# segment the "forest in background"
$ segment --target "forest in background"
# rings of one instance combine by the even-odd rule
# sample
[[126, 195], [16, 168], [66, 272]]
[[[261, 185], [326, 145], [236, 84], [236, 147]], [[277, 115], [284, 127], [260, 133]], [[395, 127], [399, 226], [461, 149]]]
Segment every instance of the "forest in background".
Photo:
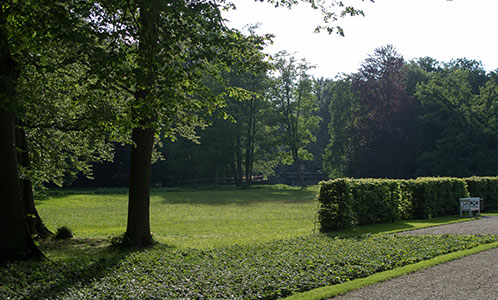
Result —
[[[426, 59], [406, 63], [392, 46], [379, 47], [355, 74], [343, 75], [331, 80], [316, 80], [309, 75], [310, 65], [282, 51], [270, 60], [262, 51], [271, 40], [272, 35], [258, 35], [249, 28], [248, 33], [226, 27], [219, 11], [234, 8], [231, 2], [191, 1], [46, 1], [27, 2], [11, 0], [0, 4], [0, 182], [0, 228], [0, 262], [44, 257], [33, 238], [47, 238], [52, 234], [44, 225], [36, 209], [33, 192], [48, 184], [69, 185], [80, 175], [95, 179], [94, 186], [102, 184], [102, 180], [126, 178], [129, 196], [126, 232], [120, 237], [122, 246], [146, 247], [154, 244], [150, 229], [150, 187], [186, 179], [211, 178], [214, 184], [230, 182], [246, 186], [258, 178], [271, 178], [271, 174], [294, 173], [297, 185], [306, 186], [307, 174], [328, 176], [409, 177], [419, 174], [462, 173], [485, 175], [496, 170], [496, 74], [485, 72], [479, 63], [464, 59], [441, 63]], [[304, 1], [323, 14], [323, 23], [315, 28], [343, 34], [342, 29], [333, 23], [342, 17], [363, 15], [362, 11], [339, 1]], [[271, 4], [291, 8], [301, 2], [292, 0], [268, 0]], [[155, 165], [153, 180], [151, 174], [153, 161]], [[129, 166], [128, 173], [118, 171]], [[102, 177], [101, 170], [110, 172]]]
[[[226, 117], [211, 116], [209, 125], [195, 132], [195, 136], [179, 137], [175, 140], [156, 137], [156, 160], [152, 168], [152, 184], [156, 186], [168, 186], [210, 184], [216, 185], [223, 184], [248, 185], [254, 182], [265, 182], [304, 185], [328, 178], [346, 177], [365, 178], [414, 178], [420, 176], [454, 176], [458, 177], [496, 175], [498, 168], [498, 75], [496, 71], [487, 72], [479, 61], [464, 58], [443, 62], [427, 57], [407, 61], [390, 44], [377, 49], [366, 59], [356, 73], [339, 75], [332, 79], [314, 78], [308, 73], [312, 67], [305, 60], [299, 61], [286, 52], [280, 52], [257, 74], [232, 72], [223, 74], [231, 87], [249, 91], [243, 100], [226, 97]], [[74, 184], [78, 186], [126, 186], [128, 181], [130, 145], [116, 145], [114, 161], [96, 165], [92, 181], [80, 177]], [[211, 89], [222, 89], [214, 83], [210, 83]], [[67, 177], [69, 183], [77, 177]]]

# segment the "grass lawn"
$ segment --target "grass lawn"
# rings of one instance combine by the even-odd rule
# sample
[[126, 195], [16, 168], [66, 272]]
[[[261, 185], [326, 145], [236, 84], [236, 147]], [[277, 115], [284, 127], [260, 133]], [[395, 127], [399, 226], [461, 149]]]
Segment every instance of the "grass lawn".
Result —
[[[179, 189], [169, 190], [153, 189], [151, 195], [151, 230], [155, 239], [161, 243], [177, 248], [211, 248], [236, 244], [243, 244], [295, 237], [313, 233], [316, 205], [314, 198], [318, 190], [318, 185], [303, 189], [277, 185], [274, 186], [258, 186], [243, 190], [232, 187], [225, 187], [218, 189]], [[58, 193], [58, 195], [36, 202], [39, 213], [46, 224], [52, 231], [61, 226], [69, 226], [77, 238], [106, 238], [110, 235], [121, 234], [126, 230], [127, 203], [128, 198], [126, 189], [107, 189], [105, 190], [70, 190]]]
[[[310, 234], [315, 231], [316, 205], [314, 199], [318, 191], [318, 186], [313, 186], [303, 189], [281, 185], [258, 186], [248, 189], [239, 189], [232, 187], [223, 187], [219, 189], [153, 189], [151, 195], [151, 230], [156, 240], [167, 246], [177, 248], [194, 248], [207, 249], [238, 244], [249, 244], [296, 237]], [[128, 197], [126, 189], [109, 189], [75, 190], [71, 189], [53, 192], [51, 197], [36, 202], [38, 211], [48, 227], [54, 231], [61, 226], [67, 226], [73, 230], [76, 238], [85, 239], [106, 239], [111, 235], [122, 234], [126, 228], [127, 205]], [[360, 235], [368, 233], [389, 233], [469, 220], [454, 216], [424, 220], [401, 220], [394, 223], [363, 226], [335, 232], [334, 234], [343, 237]]]
[[154, 235], [160, 244], [141, 251], [111, 249], [106, 238], [112, 234], [121, 234], [125, 230], [127, 206], [126, 190], [70, 190], [53, 192], [51, 196], [36, 203], [42, 217], [50, 229], [54, 230], [61, 225], [69, 226], [75, 233], [75, 239], [64, 241], [51, 240], [40, 243], [49, 260], [40, 262], [21, 262], [0, 266], [0, 299], [227, 299], [278, 299], [289, 295], [322, 287], [315, 295], [332, 295], [351, 288], [347, 286], [331, 292], [326, 286], [334, 286], [379, 274], [380, 280], [394, 276], [391, 272], [419, 262], [429, 265], [431, 261], [450, 253], [495, 246], [498, 236], [400, 236], [383, 234], [467, 220], [455, 216], [425, 220], [413, 220], [359, 227], [327, 234], [314, 234], [316, 185], [305, 190], [283, 186], [262, 186], [244, 190], [227, 187], [219, 189], [199, 189], [153, 190], [151, 200], [151, 224]]

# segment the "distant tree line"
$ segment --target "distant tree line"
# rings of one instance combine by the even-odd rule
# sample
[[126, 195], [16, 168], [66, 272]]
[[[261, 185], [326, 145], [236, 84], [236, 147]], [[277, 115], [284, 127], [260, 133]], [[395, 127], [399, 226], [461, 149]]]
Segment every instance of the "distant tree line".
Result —
[[[277, 54], [271, 64], [257, 74], [229, 72], [224, 75], [232, 88], [241, 88], [250, 91], [243, 100], [226, 97], [228, 118], [211, 117], [209, 126], [198, 132], [195, 141], [181, 137], [175, 141], [162, 139], [157, 150], [160, 157], [152, 167], [152, 184], [161, 186], [211, 184], [218, 185], [223, 183], [244, 186], [250, 185], [252, 180], [268, 179], [280, 172], [289, 172], [298, 177], [297, 183], [304, 186], [303, 173], [323, 173], [330, 178], [345, 177], [367, 178], [414, 178], [420, 176], [450, 176], [495, 175], [498, 171], [498, 89], [496, 72], [487, 72], [480, 62], [463, 58], [444, 63], [428, 57], [406, 61], [390, 44], [377, 49], [363, 63], [357, 73], [340, 75], [333, 79], [314, 79], [309, 75], [310, 65], [285, 52]], [[94, 184], [126, 186], [127, 156], [120, 156], [127, 148], [117, 151], [115, 162], [96, 168]], [[210, 86], [215, 90], [222, 87]]]

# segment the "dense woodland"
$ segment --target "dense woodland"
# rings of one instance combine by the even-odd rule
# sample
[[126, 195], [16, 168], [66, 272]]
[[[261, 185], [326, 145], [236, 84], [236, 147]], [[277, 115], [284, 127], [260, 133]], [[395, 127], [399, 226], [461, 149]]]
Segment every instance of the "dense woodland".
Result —
[[[486, 72], [479, 62], [463, 59], [443, 63], [427, 58], [407, 62], [390, 46], [381, 47], [368, 57], [357, 73], [329, 79], [315, 79], [310, 76], [310, 65], [283, 51], [271, 59], [261, 52], [272, 36], [256, 34], [251, 28], [246, 34], [226, 26], [219, 10], [233, 6], [227, 1], [110, 1], [41, 1], [3, 1], [0, 5], [0, 180], [0, 261], [42, 256], [32, 238], [51, 235], [36, 212], [32, 193], [46, 184], [69, 185], [81, 174], [90, 178], [94, 175], [97, 185], [126, 184], [129, 188], [129, 208], [125, 240], [138, 247], [152, 244], [149, 220], [150, 185], [173, 185], [176, 181], [208, 178], [214, 185], [229, 181], [238, 185], [249, 185], [254, 178], [265, 178], [282, 171], [296, 173], [299, 185], [304, 186], [306, 173], [322, 173], [326, 176], [379, 177], [407, 178], [422, 175], [495, 175], [497, 168], [497, 74]], [[341, 2], [303, 1], [324, 12], [324, 23], [317, 28], [342, 34], [342, 29], [328, 23], [342, 17], [363, 14]], [[275, 5], [292, 7], [299, 1], [268, 0]]]
[[[497, 131], [498, 97], [497, 72], [486, 72], [480, 62], [464, 58], [443, 63], [428, 57], [407, 61], [390, 45], [378, 48], [367, 58], [356, 73], [337, 76], [333, 79], [313, 78], [309, 75], [310, 66], [304, 61], [300, 61], [284, 51], [271, 58], [269, 67], [256, 74], [225, 73], [228, 83], [235, 88], [243, 88], [253, 93], [245, 100], [226, 97], [228, 118], [211, 117], [209, 126], [196, 132], [195, 140], [181, 137], [174, 141], [167, 138], [157, 139], [158, 159], [152, 168], [152, 184], [158, 186], [167, 186], [209, 184], [235, 184], [240, 186], [263, 181], [276, 182], [281, 174], [291, 174], [298, 178], [303, 173], [332, 178], [343, 177], [372, 178], [413, 178], [421, 176], [449, 176], [496, 175], [498, 168], [498, 146]], [[128, 178], [128, 154], [130, 146], [118, 147], [114, 161], [95, 167], [95, 180], [77, 180], [76, 186], [126, 186]], [[293, 184], [307, 184], [296, 180]]]

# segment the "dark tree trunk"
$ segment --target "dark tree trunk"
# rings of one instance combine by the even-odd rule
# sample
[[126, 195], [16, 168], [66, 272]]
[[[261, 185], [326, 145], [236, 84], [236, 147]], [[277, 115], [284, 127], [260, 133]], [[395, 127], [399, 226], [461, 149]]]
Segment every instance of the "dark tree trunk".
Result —
[[220, 185], [220, 174], [219, 167], [217, 166], [215, 166], [214, 175], [214, 184], [217, 189]]
[[1, 162], [0, 175], [0, 263], [8, 261], [32, 258], [41, 258], [43, 255], [36, 246], [31, 235], [28, 228], [21, 198], [21, 192], [19, 184], [15, 145], [14, 124], [14, 119], [13, 115], [0, 107], [0, 162]]
[[132, 139], [134, 146], [131, 151], [129, 189], [129, 195], [128, 218], [126, 235], [135, 247], [144, 247], [153, 244], [150, 228], [149, 212], [150, 202], [151, 163], [157, 113], [154, 109], [153, 98], [149, 97], [156, 81], [155, 68], [157, 63], [155, 59], [159, 52], [158, 43], [158, 29], [156, 25], [159, 20], [160, 10], [157, 6], [161, 1], [139, 1], [139, 14], [138, 23], [140, 23], [138, 35], [138, 50], [136, 78], [138, 88], [134, 94], [133, 118], [139, 125], [132, 130]]
[[16, 62], [12, 59], [8, 45], [6, 26], [6, 16], [3, 10], [3, 6], [0, 4], [0, 263], [14, 260], [30, 258], [41, 258], [43, 255], [35, 244], [27, 225], [21, 197], [21, 192], [19, 184], [19, 175], [16, 156], [15, 137], [15, 118], [12, 112], [8, 111], [7, 107], [15, 107], [15, 89], [18, 76], [18, 71]]
[[246, 176], [245, 185], [247, 187], [249, 187], [251, 183], [252, 169], [252, 153], [253, 153], [252, 149], [254, 137], [253, 130], [254, 132], [254, 100], [253, 98], [249, 104], [250, 106], [248, 120], [248, 126], [245, 150], [245, 178]]
[[236, 160], [233, 160], [230, 165], [232, 176], [234, 180], [234, 185], [238, 186], [239, 184], [239, 180], [236, 168], [235, 161]]
[[301, 188], [305, 188], [306, 186], [304, 182], [304, 180], [301, 167], [301, 163], [299, 158], [297, 149], [292, 149], [292, 153], [294, 165], [295, 166], [298, 179]]
[[[128, 217], [126, 234], [133, 246], [142, 247], [153, 244], [150, 228], [149, 211], [150, 199], [151, 162], [154, 134], [154, 128], [143, 127], [145, 128], [134, 128], [132, 131], [132, 140], [135, 144], [131, 151], [130, 169], [129, 190], [129, 194]], [[151, 125], [144, 122], [144, 126]]]
[[[23, 203], [24, 212], [27, 217], [26, 219], [28, 227], [32, 235], [43, 239], [53, 235], [43, 223], [36, 209], [34, 202], [32, 183], [29, 178], [21, 178], [20, 181], [21, 195]], [[15, 142], [17, 147], [17, 156], [19, 165], [25, 168], [29, 168], [30, 165], [27, 140], [26, 139], [26, 134], [23, 128], [19, 125], [15, 130], [16, 134]]]
[[236, 139], [236, 166], [237, 180], [236, 184], [237, 186], [241, 186], [243, 182], [242, 160], [242, 149], [241, 140], [240, 136], [237, 136]]

